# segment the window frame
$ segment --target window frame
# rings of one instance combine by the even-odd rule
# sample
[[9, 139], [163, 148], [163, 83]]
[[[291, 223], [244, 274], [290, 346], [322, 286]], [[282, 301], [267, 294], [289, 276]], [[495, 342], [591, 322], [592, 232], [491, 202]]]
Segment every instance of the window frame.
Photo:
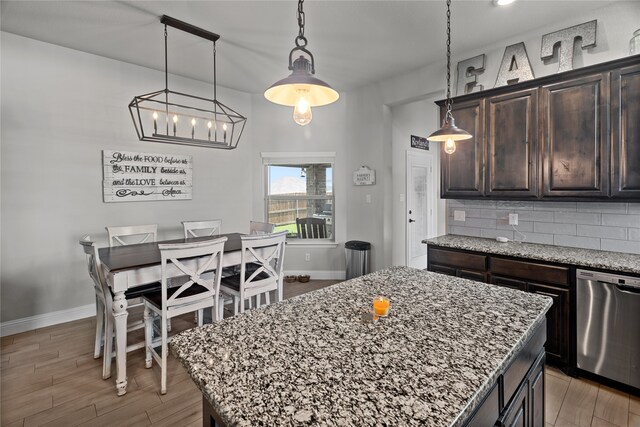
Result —
[[[261, 152], [263, 171], [262, 175], [264, 180], [263, 191], [264, 211], [265, 221], [269, 221], [269, 202], [273, 200], [303, 200], [307, 201], [316, 200], [330, 200], [332, 205], [331, 223], [332, 229], [331, 238], [317, 239], [287, 238], [287, 243], [290, 244], [304, 246], [337, 246], [336, 239], [336, 208], [335, 210], [336, 197], [334, 183], [335, 179], [335, 164], [336, 152]], [[269, 166], [298, 166], [304, 164], [330, 164], [332, 173], [332, 185], [331, 196], [323, 195], [292, 196], [278, 195], [270, 195], [269, 190]]]

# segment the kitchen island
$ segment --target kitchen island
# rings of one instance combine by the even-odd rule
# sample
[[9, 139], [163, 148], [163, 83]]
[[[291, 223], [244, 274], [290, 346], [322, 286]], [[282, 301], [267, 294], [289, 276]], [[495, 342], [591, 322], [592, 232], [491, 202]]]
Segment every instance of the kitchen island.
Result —
[[[529, 386], [527, 377], [536, 365], [542, 370], [545, 313], [551, 305], [551, 298], [404, 267], [394, 267], [332, 286], [176, 335], [170, 346], [203, 393], [204, 424], [252, 426], [261, 425], [404, 425], [444, 426], [479, 425], [476, 417], [493, 417], [490, 425], [507, 411]], [[372, 322], [363, 320], [376, 295], [389, 297], [391, 304], [390, 316]], [[540, 380], [536, 385], [538, 406], [543, 405], [544, 384]]]

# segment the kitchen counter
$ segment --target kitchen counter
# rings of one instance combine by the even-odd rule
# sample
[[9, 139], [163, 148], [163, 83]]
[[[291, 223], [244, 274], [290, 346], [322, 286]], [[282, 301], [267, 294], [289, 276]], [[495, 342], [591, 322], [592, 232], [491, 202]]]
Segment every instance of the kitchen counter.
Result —
[[636, 274], [640, 274], [640, 255], [634, 254], [577, 248], [509, 241], [505, 243], [498, 242], [494, 239], [453, 235], [446, 235], [430, 239], [426, 239], [421, 242], [431, 245], [486, 253], [554, 262], [584, 267], [588, 267]]
[[[183, 364], [223, 424], [244, 426], [265, 425], [383, 425], [458, 426], [463, 424], [544, 319], [551, 304], [550, 298], [404, 267], [395, 267], [338, 284], [175, 335], [170, 348]], [[387, 296], [391, 302], [390, 316], [373, 323], [363, 323], [361, 315], [369, 309], [376, 294]]]

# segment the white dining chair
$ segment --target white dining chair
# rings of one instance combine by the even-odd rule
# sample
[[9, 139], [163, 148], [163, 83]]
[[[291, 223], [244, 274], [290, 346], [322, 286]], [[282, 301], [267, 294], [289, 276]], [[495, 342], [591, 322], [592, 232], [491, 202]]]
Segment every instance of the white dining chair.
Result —
[[109, 226], [105, 227], [107, 231], [110, 246], [115, 246], [153, 242], [157, 241], [157, 224], [151, 224], [147, 225], [123, 226]]
[[220, 235], [221, 224], [222, 220], [210, 220], [206, 221], [182, 221], [184, 232], [184, 237], [189, 238], [207, 236], [216, 236]]
[[[212, 321], [220, 320], [222, 316], [219, 307], [220, 282], [222, 270], [224, 245], [228, 237], [222, 237], [217, 239], [191, 243], [165, 244], [159, 244], [161, 256], [161, 290], [144, 295], [145, 310], [144, 314], [145, 320], [146, 357], [145, 362], [147, 368], [151, 368], [154, 358], [161, 367], [161, 395], [166, 393], [167, 356], [169, 339], [167, 327], [168, 320], [176, 316], [191, 312], [198, 312], [199, 326], [202, 326], [202, 313], [204, 308], [212, 308]], [[159, 354], [155, 348], [153, 319], [160, 317], [161, 350]], [[168, 275], [169, 268], [174, 272], [179, 271], [185, 275], [172, 279], [174, 285], [178, 279], [182, 282], [179, 286], [168, 287], [169, 278], [175, 274]], [[215, 275], [205, 275], [205, 272], [215, 269]], [[196, 261], [192, 258], [201, 257]]]
[[250, 234], [254, 235], [259, 234], [269, 234], [273, 233], [275, 228], [275, 224], [264, 222], [254, 221], [250, 221]]
[[[233, 297], [234, 315], [244, 312], [245, 299], [250, 299], [256, 295], [256, 308], [260, 307], [260, 295], [264, 294], [266, 304], [270, 304], [270, 292], [275, 290], [278, 299], [278, 289], [282, 286], [285, 243], [287, 231], [263, 235], [255, 235], [241, 236], [242, 243], [240, 273], [222, 279], [220, 288], [222, 293]], [[247, 269], [248, 265], [253, 270]]]
[[[97, 248], [89, 235], [85, 235], [79, 242], [82, 246], [86, 257], [88, 271], [93, 283], [94, 290], [96, 301], [96, 332], [94, 348], [94, 358], [98, 359], [102, 353], [103, 359], [103, 379], [108, 379], [111, 375], [111, 361], [114, 355], [113, 348], [114, 327], [115, 323], [113, 317], [113, 296], [104, 276], [99, 257]], [[128, 331], [139, 329], [143, 326], [142, 322], [134, 319], [129, 321]], [[144, 340], [127, 346], [126, 352], [129, 352], [144, 347], [145, 343]]]

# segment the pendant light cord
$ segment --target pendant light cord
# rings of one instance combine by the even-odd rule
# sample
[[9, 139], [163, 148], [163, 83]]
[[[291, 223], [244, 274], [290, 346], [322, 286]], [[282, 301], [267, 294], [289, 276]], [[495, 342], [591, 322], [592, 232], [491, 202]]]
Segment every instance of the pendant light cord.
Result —
[[217, 101], [217, 86], [216, 65], [216, 42], [213, 42], [213, 66], [214, 64], [213, 71], [213, 97], [214, 101]]
[[449, 122], [449, 118], [452, 118], [452, 103], [450, 85], [451, 63], [451, 23], [450, 25], [451, 17], [451, 12], [450, 10], [451, 0], [447, 0], [447, 41], [446, 45], [447, 49], [447, 89], [446, 112], [444, 122], [447, 123]]

